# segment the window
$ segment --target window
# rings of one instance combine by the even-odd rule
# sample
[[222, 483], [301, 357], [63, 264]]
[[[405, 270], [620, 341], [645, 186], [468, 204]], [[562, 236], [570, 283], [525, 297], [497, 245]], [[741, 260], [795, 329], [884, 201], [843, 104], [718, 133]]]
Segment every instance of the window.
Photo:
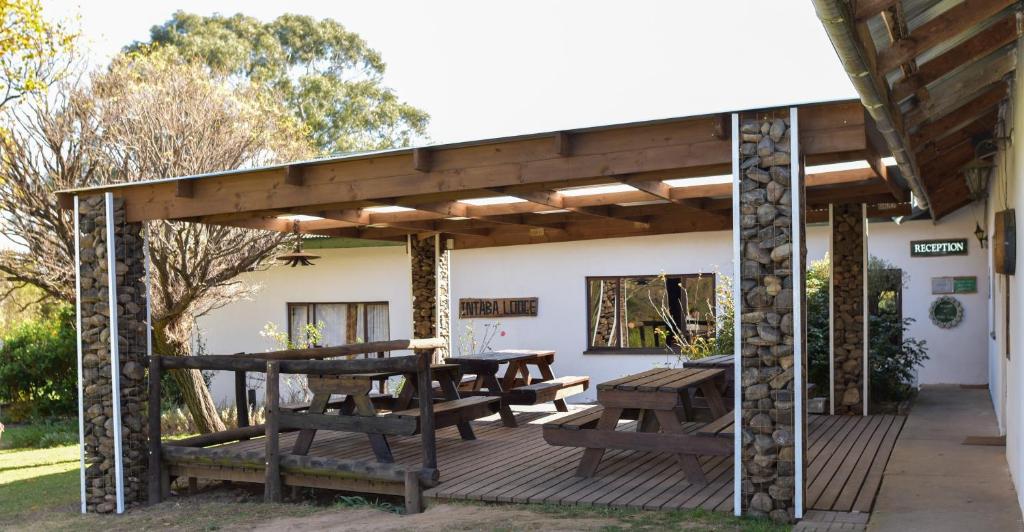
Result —
[[627, 352], [631, 350], [661, 351], [675, 344], [675, 335], [681, 336], [688, 341], [699, 336], [714, 335], [715, 305], [715, 281], [713, 275], [676, 275], [612, 277], [590, 277], [586, 278], [588, 319], [588, 352]]
[[288, 303], [289, 320], [288, 329], [289, 337], [294, 344], [307, 344], [307, 325], [322, 326], [320, 342], [315, 343], [317, 347], [333, 346], [364, 342], [390, 340], [388, 302], [370, 302], [366, 303]]

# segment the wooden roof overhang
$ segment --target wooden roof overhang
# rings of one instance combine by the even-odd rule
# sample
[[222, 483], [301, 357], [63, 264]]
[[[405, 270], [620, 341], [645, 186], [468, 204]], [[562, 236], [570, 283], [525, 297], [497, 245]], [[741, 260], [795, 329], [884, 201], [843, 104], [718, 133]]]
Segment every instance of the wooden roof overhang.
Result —
[[[436, 146], [393, 150], [213, 174], [128, 183], [59, 192], [64, 207], [74, 195], [93, 195], [108, 192], [125, 199], [128, 222], [162, 219], [291, 232], [297, 219], [300, 232], [331, 236], [383, 240], [403, 240], [408, 234], [443, 233], [451, 234], [457, 248], [464, 248], [727, 229], [731, 226], [731, 183], [688, 181], [692, 178], [731, 174], [731, 114], [726, 113]], [[800, 144], [807, 166], [867, 160], [865, 167], [808, 174], [808, 207], [819, 209], [831, 202], [866, 202], [877, 215], [909, 214], [908, 194], [880, 163], [884, 148], [858, 100], [799, 105]], [[811, 222], [825, 216], [821, 211], [809, 213]]]
[[[813, 0], [851, 77], [858, 75], [862, 69], [878, 89], [878, 104], [886, 107], [894, 117], [894, 125], [906, 144], [905, 150], [914, 160], [933, 218], [938, 219], [968, 204], [970, 199], [961, 169], [975, 157], [975, 147], [983, 140], [993, 138], [999, 119], [999, 106], [1008, 96], [1008, 79], [1016, 68], [1016, 42], [1020, 34], [1019, 1], [1009, 0]], [[836, 31], [846, 24], [853, 24], [852, 32]], [[866, 105], [875, 97], [862, 93]], [[836, 12], [845, 14], [841, 17], [831, 16]]]

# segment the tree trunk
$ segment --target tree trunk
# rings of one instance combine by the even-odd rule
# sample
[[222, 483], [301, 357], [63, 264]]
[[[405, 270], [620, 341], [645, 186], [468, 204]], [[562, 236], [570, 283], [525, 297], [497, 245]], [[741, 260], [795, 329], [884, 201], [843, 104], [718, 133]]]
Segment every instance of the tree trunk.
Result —
[[[187, 408], [199, 433], [205, 434], [227, 430], [221, 418], [200, 370], [192, 370], [170, 370], [171, 376], [178, 385]], [[181, 344], [169, 339], [159, 328], [154, 327], [154, 337], [157, 352], [163, 355], [180, 356], [188, 356], [191, 350], [187, 344]]]

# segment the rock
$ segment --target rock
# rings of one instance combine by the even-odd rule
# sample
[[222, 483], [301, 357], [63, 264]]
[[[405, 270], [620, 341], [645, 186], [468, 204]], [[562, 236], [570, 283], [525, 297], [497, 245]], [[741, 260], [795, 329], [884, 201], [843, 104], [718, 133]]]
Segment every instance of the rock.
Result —
[[772, 250], [770, 256], [772, 261], [777, 262], [781, 262], [790, 258], [792, 253], [792, 245], [788, 243], [778, 246]]
[[769, 173], [762, 169], [755, 166], [748, 169], [745, 174], [749, 178], [760, 183], [767, 183], [771, 182], [771, 178]]
[[782, 524], [783, 523], [790, 523], [792, 519], [788, 511], [781, 509], [772, 510], [769, 514], [769, 517], [773, 522]]
[[860, 394], [859, 390], [855, 387], [849, 387], [844, 391], [842, 398], [842, 405], [847, 406], [857, 405], [860, 401]]
[[[771, 137], [764, 137], [756, 144], [756, 152], [758, 156], [765, 157], [772, 155], [775, 151], [775, 143]], [[766, 178], [768, 177], [768, 173], [764, 172]]]
[[768, 134], [771, 139], [776, 142], [779, 142], [782, 138], [787, 129], [784, 122], [781, 118], [777, 118], [772, 121]]
[[787, 369], [770, 380], [769, 384], [772, 389], [779, 389], [784, 388], [787, 384], [793, 380], [793, 367]]
[[779, 342], [781, 338], [778, 329], [766, 324], [758, 324], [757, 327], [759, 337], [763, 340], [771, 344], [774, 344]]
[[774, 166], [769, 169], [769, 173], [773, 181], [787, 188], [791, 185], [791, 174], [789, 168], [786, 166]]
[[776, 207], [768, 202], [759, 206], [757, 210], [757, 222], [763, 226], [772, 224], [778, 212]]
[[782, 185], [774, 181], [769, 181], [766, 188], [767, 197], [767, 201], [771, 203], [778, 203], [786, 191], [787, 189]]
[[767, 198], [767, 192], [763, 189], [757, 189], [748, 192], [742, 193], [740, 199], [742, 203], [760, 205], [766, 202]]
[[744, 391], [744, 398], [747, 400], [756, 400], [768, 397], [769, 391], [769, 386], [766, 384], [755, 384], [755, 385], [746, 387]]
[[774, 430], [774, 423], [768, 415], [763, 413], [758, 413], [753, 416], [748, 425], [757, 432], [761, 434], [772, 434]]
[[761, 434], [757, 434], [754, 438], [753, 445], [757, 453], [764, 454], [775, 453], [778, 447], [773, 438], [769, 436]]
[[752, 156], [758, 153], [758, 145], [755, 143], [749, 142], [745, 142], [741, 144], [740, 151], [741, 156]]
[[753, 495], [750, 502], [750, 507], [751, 509], [763, 512], [771, 512], [774, 508], [774, 501], [767, 493], [759, 492]]
[[767, 292], [769, 295], [776, 296], [782, 289], [782, 283], [780, 278], [774, 275], [768, 275], [763, 277], [762, 282], [763, 282]]
[[770, 255], [767, 249], [761, 248], [755, 241], [750, 241], [746, 243], [745, 254], [745, 258], [766, 265], [772, 262]]
[[772, 440], [777, 446], [782, 447], [792, 446], [794, 443], [794, 437], [791, 429], [779, 427], [772, 434]]

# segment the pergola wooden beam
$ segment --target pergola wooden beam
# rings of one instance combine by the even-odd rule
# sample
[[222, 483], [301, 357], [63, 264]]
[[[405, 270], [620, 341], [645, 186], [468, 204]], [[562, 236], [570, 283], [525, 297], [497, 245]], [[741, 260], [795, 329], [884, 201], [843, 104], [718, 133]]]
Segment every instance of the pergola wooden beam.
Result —
[[949, 39], [953, 38], [1016, 2], [1012, 0], [964, 0], [958, 4], [913, 30], [909, 38], [895, 42], [888, 48], [879, 52], [877, 68], [882, 73], [888, 72], [910, 61], [920, 54]]
[[[555, 152], [552, 134], [528, 136], [408, 150], [355, 155], [301, 164], [302, 185], [285, 185], [295, 174], [295, 167], [287, 165], [157, 181], [106, 186], [60, 193], [98, 194], [110, 190], [126, 201], [127, 217], [130, 222], [154, 219], [193, 220], [220, 214], [310, 211], [331, 205], [417, 196], [433, 198], [429, 201], [449, 201], [464, 198], [467, 192], [506, 187], [535, 187], [540, 190], [619, 180], [619, 176], [699, 176], [728, 171], [731, 143], [714, 135], [722, 128], [719, 114], [697, 117], [569, 131], [565, 132], [572, 144], [567, 156]], [[802, 131], [808, 136], [802, 147], [810, 165], [818, 158], [840, 158], [864, 150], [863, 111], [858, 101], [847, 101], [801, 106]], [[179, 182], [191, 180], [192, 193], [187, 197], [178, 196]]]
[[857, 21], [863, 21], [879, 14], [883, 11], [893, 7], [899, 0], [857, 0], [854, 5], [854, 16]]
[[926, 122], [921, 125], [915, 133], [911, 135], [911, 141], [913, 145], [920, 146], [954, 133], [963, 126], [987, 114], [999, 104], [1007, 95], [1007, 84], [1002, 81], [998, 81], [967, 102], [943, 116], [932, 117]]
[[892, 89], [893, 98], [898, 102], [904, 99], [963, 65], [971, 63], [990, 54], [1014, 41], [1018, 37], [1017, 20], [1015, 16], [1007, 15], [984, 30], [938, 56], [918, 66], [917, 72], [894, 83]]
[[938, 119], [959, 107], [965, 99], [971, 98], [1001, 80], [1016, 68], [1016, 55], [1013, 50], [1009, 50], [998, 57], [992, 57], [973, 63], [953, 79], [931, 89], [932, 99], [927, 104], [921, 105], [904, 115], [905, 124], [908, 129], [916, 128], [928, 120]]
[[567, 205], [564, 197], [560, 192], [552, 190], [536, 191], [528, 191], [518, 190], [514, 188], [492, 189], [493, 192], [510, 195], [534, 204], [547, 207], [553, 210], [564, 210], [593, 217], [604, 218], [618, 222], [624, 222], [630, 224], [647, 224], [644, 220], [631, 219], [613, 215], [606, 206], [575, 206]]

